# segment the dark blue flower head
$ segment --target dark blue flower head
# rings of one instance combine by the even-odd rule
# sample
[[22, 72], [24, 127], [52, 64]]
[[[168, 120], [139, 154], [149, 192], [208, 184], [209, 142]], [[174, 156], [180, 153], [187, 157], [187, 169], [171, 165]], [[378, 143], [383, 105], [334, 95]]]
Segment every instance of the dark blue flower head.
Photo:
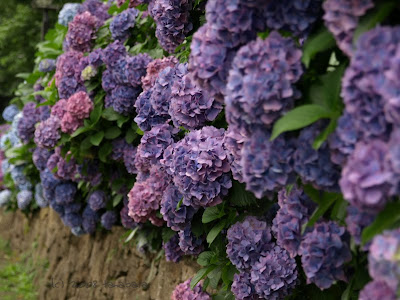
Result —
[[106, 207], [107, 197], [104, 191], [99, 190], [95, 190], [97, 191], [92, 192], [88, 198], [87, 202], [92, 210], [97, 211], [101, 209]]
[[62, 183], [56, 186], [55, 191], [55, 199], [56, 203], [61, 205], [65, 205], [74, 201], [77, 190], [76, 184], [67, 182], [66, 183]]
[[101, 217], [101, 224], [105, 229], [110, 230], [111, 230], [112, 226], [116, 224], [118, 220], [117, 213], [114, 211], [106, 211]]
[[204, 244], [203, 246], [204, 238], [202, 237], [196, 237], [192, 231], [190, 225], [183, 230], [179, 231], [179, 246], [185, 255], [199, 255], [204, 249]]
[[111, 22], [110, 26], [110, 30], [112, 35], [113, 40], [119, 40], [123, 41], [127, 39], [129, 36], [129, 30], [134, 27], [136, 22], [136, 18], [139, 14], [139, 10], [132, 8], [125, 10], [119, 14], [115, 16]]
[[176, 234], [168, 241], [169, 242], [163, 243], [163, 248], [165, 252], [166, 260], [168, 261], [175, 262], [175, 263], [179, 262], [184, 254], [179, 245], [179, 236], [180, 235]]

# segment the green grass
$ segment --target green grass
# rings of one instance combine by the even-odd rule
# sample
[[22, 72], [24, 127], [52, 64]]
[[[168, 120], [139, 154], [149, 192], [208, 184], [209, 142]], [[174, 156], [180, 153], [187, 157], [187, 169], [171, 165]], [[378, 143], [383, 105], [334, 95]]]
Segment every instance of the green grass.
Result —
[[35, 283], [35, 277], [38, 271], [43, 270], [48, 267], [48, 262], [44, 261], [35, 261], [30, 257], [31, 253], [29, 250], [25, 253], [19, 256], [14, 254], [8, 243], [0, 239], [0, 299], [5, 300], [11, 300], [20, 299], [29, 300], [38, 298], [37, 286]]

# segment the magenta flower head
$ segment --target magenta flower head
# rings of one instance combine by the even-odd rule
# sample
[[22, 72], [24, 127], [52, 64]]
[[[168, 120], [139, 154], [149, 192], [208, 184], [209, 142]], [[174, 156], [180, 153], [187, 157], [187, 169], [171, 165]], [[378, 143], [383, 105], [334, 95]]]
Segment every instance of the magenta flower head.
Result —
[[90, 52], [92, 46], [92, 42], [95, 37], [95, 33], [98, 22], [98, 19], [90, 13], [86, 11], [86, 12], [76, 15], [73, 20], [69, 23], [68, 30], [66, 37], [66, 42], [68, 45], [68, 49], [77, 51], [82, 52]]
[[359, 296], [359, 300], [374, 300], [378, 299], [383, 300], [394, 300], [398, 299], [396, 295], [396, 292], [387, 285], [385, 281], [378, 281], [374, 280], [367, 284], [360, 292]]
[[141, 79], [142, 81], [142, 86], [144, 90], [147, 90], [154, 86], [154, 84], [160, 72], [167, 67], [169, 67], [173, 68], [178, 62], [178, 60], [173, 56], [169, 56], [161, 59], [156, 59], [151, 62], [147, 65], [146, 75]]
[[92, 111], [94, 107], [93, 103], [89, 97], [86, 92], [78, 92], [70, 97], [67, 102], [67, 112], [77, 119], [81, 120], [89, 117], [90, 116], [90, 112]]
[[59, 118], [61, 120], [66, 112], [67, 112], [67, 100], [63, 99], [61, 99], [57, 101], [53, 107], [52, 105], [51, 112], [51, 116], [55, 116]]
[[210, 295], [202, 290], [202, 286], [200, 283], [195, 286], [192, 290], [190, 286], [191, 279], [188, 279], [188, 280], [178, 285], [173, 292], [171, 298], [171, 300], [210, 300], [212, 299]]
[[75, 132], [78, 128], [84, 125], [83, 119], [78, 119], [72, 115], [68, 112], [67, 111], [61, 121], [61, 131], [65, 133], [71, 134]]

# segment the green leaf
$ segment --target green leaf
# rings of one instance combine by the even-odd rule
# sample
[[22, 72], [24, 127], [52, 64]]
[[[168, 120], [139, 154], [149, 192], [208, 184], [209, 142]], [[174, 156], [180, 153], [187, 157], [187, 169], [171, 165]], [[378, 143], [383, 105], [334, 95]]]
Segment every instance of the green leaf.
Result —
[[130, 144], [134, 141], [137, 136], [136, 130], [135, 132], [132, 128], [129, 128], [127, 131], [125, 138], [126, 142], [129, 144]]
[[216, 289], [221, 278], [222, 272], [222, 268], [223, 267], [219, 266], [218, 267], [211, 271], [207, 276], [210, 280], [210, 286], [214, 289]]
[[343, 197], [339, 197], [335, 202], [335, 204], [333, 207], [331, 214], [331, 219], [332, 219], [340, 221], [344, 221], [345, 218], [347, 213], [348, 202], [344, 200], [344, 198]]
[[222, 279], [225, 285], [229, 285], [233, 280], [234, 274], [237, 273], [238, 273], [238, 271], [235, 266], [230, 263], [229, 263], [223, 268], [222, 273]]
[[328, 139], [329, 135], [335, 131], [337, 122], [335, 119], [331, 119], [327, 127], [317, 136], [312, 145], [313, 149], [318, 150], [324, 142]]
[[117, 120], [122, 116], [116, 112], [110, 107], [109, 107], [105, 109], [104, 110], [102, 113], [102, 117], [107, 120], [110, 121], [115, 121]]
[[207, 268], [203, 268], [198, 271], [193, 277], [190, 284], [191, 289], [193, 289], [203, 278], [207, 276], [207, 274], [211, 272], [215, 267], [216, 266], [210, 266]]
[[137, 228], [134, 228], [125, 241], [125, 243], [127, 243], [134, 237], [136, 233], [139, 229], [139, 227], [135, 227]]
[[94, 146], [99, 146], [104, 137], [104, 131], [101, 131], [91, 136], [90, 141]]
[[182, 197], [180, 201], [178, 203], [176, 207], [176, 211], [178, 211], [183, 203], [183, 201], [184, 197]]
[[204, 211], [202, 218], [202, 222], [204, 223], [208, 223], [220, 218], [225, 214], [221, 214], [218, 207], [214, 206], [215, 207], [207, 207]]
[[100, 147], [98, 155], [99, 155], [99, 158], [102, 162], [107, 163], [107, 157], [112, 151], [112, 144], [110, 143], [105, 143]]
[[81, 143], [80, 145], [80, 149], [82, 150], [86, 150], [90, 148], [91, 148], [92, 144], [90, 141], [91, 136], [87, 136]]
[[162, 229], [162, 239], [164, 243], [167, 243], [171, 238], [177, 234], [176, 232], [171, 229], [167, 227], [166, 227]]
[[373, 223], [369, 226], [364, 229], [362, 233], [362, 244], [365, 245], [369, 241], [376, 235], [381, 233], [387, 229], [391, 229], [400, 219], [400, 202], [393, 202], [387, 204], [384, 210], [379, 213]]
[[271, 137], [271, 141], [277, 137], [284, 132], [295, 130], [303, 128], [323, 118], [332, 118], [333, 114], [322, 106], [313, 104], [309, 104], [297, 107], [287, 113], [277, 121], [275, 122]]
[[122, 194], [118, 194], [114, 197], [113, 202], [113, 207], [115, 207], [120, 203], [123, 198], [123, 195]]
[[103, 108], [101, 104], [97, 104], [99, 105], [96, 105], [90, 115], [90, 120], [92, 124], [93, 125], [94, 125], [99, 121], [102, 114], [102, 108]]
[[307, 68], [309, 67], [311, 61], [317, 53], [323, 52], [334, 47], [336, 44], [335, 40], [332, 34], [324, 27], [323, 29], [308, 38], [307, 39], [303, 47], [303, 52], [302, 61]]
[[118, 127], [114, 126], [109, 128], [105, 131], [105, 133], [104, 137], [107, 139], [114, 139], [118, 137], [119, 135], [120, 137], [121, 131]]
[[117, 123], [118, 127], [122, 127], [122, 125], [126, 123], [129, 119], [129, 117], [127, 116], [120, 116], [117, 121]]
[[214, 254], [212, 251], [204, 251], [198, 256], [197, 261], [197, 262], [199, 265], [204, 267], [210, 264], [210, 261]]
[[245, 190], [245, 184], [239, 182], [235, 180], [234, 179], [231, 191], [231, 196], [229, 199], [230, 203], [235, 206], [242, 207], [251, 206], [256, 204], [257, 203], [257, 199], [254, 195], [254, 194]]
[[222, 231], [226, 224], [225, 225], [225, 220], [222, 221], [214, 226], [210, 231], [207, 236], [207, 241], [209, 245], [213, 242], [220, 232]]

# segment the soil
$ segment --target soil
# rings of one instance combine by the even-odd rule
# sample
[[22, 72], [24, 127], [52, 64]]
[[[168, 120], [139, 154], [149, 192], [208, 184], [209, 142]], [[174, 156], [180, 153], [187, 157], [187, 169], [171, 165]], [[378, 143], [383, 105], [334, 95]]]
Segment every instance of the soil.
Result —
[[62, 223], [59, 217], [53, 210], [46, 208], [28, 217], [17, 211], [16, 213], [0, 211], [0, 237], [9, 242], [13, 251], [18, 254], [25, 253], [30, 250], [34, 260], [47, 260], [50, 266], [44, 271], [39, 271], [35, 281], [39, 294], [39, 299], [59, 300], [66, 299], [72, 300], [89, 299], [101, 300], [106, 299], [129, 300], [169, 300], [175, 286], [193, 276], [199, 267], [193, 259], [187, 258], [177, 264], [166, 262], [164, 256], [157, 260], [155, 254], [143, 254], [124, 243], [121, 237], [127, 231], [121, 227], [114, 227], [111, 232], [98, 232], [94, 235], [87, 235], [80, 237], [75, 237]]

